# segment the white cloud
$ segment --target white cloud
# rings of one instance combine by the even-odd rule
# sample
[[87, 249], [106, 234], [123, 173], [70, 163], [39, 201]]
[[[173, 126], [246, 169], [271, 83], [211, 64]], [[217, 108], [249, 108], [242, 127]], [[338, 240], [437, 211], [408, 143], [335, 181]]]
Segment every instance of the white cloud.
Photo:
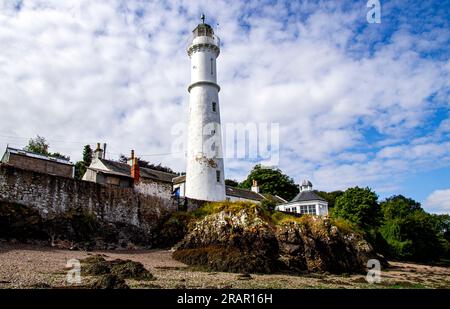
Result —
[[445, 189], [443, 190], [437, 190], [433, 192], [429, 195], [425, 201], [424, 206], [425, 209], [429, 212], [441, 214], [450, 214], [450, 189]]
[[[69, 154], [75, 160], [80, 158], [83, 144], [107, 141], [112, 159], [134, 148], [138, 154], [162, 154], [170, 152], [173, 139], [171, 127], [187, 119], [189, 60], [184, 50], [187, 35], [196, 24], [201, 11], [221, 24], [219, 31], [223, 44], [218, 63], [222, 122], [276, 122], [280, 124], [280, 167], [297, 180], [310, 177], [321, 189], [341, 189], [354, 185], [371, 185], [375, 190], [397, 187], [402, 177], [413, 172], [431, 168], [437, 162], [448, 167], [450, 154], [448, 139], [443, 133], [449, 125], [442, 122], [441, 129], [420, 142], [413, 142], [436, 105], [447, 104], [450, 62], [421, 56], [420, 52], [441, 46], [435, 39], [449, 34], [445, 29], [431, 31], [428, 35], [420, 36], [402, 28], [395, 30], [391, 39], [377, 45], [373, 52], [367, 51], [370, 40], [377, 37], [377, 27], [356, 34], [357, 23], [365, 18], [365, 11], [358, 8], [347, 12], [336, 3], [280, 2], [273, 6], [253, 2], [201, 1], [51, 1], [24, 1], [19, 11], [15, 9], [17, 1], [7, 1], [0, 5], [0, 147], [9, 143], [22, 148], [30, 137], [39, 134], [49, 138], [51, 150]], [[227, 159], [228, 177], [240, 179], [245, 176], [254, 163]], [[157, 155], [144, 158], [166, 164], [179, 171], [184, 170], [184, 161], [177, 157]], [[372, 128], [383, 138], [375, 142], [366, 139], [363, 131]], [[440, 98], [438, 103], [430, 103], [429, 96]]]

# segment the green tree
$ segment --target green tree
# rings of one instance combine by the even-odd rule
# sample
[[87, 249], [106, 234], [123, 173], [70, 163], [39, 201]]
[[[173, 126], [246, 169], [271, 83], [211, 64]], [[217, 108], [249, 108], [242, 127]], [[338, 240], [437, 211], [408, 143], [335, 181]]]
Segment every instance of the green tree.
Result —
[[83, 161], [85, 164], [85, 166], [89, 166], [91, 164], [93, 155], [93, 151], [90, 145], [85, 145], [83, 149]]
[[83, 160], [81, 161], [76, 162], [75, 167], [75, 178], [77, 179], [81, 179], [84, 175], [88, 166], [90, 166], [90, 165], [92, 161], [93, 151], [90, 145], [85, 145], [83, 149]]
[[269, 211], [274, 211], [276, 206], [280, 204], [272, 195], [268, 194], [265, 199], [261, 202], [261, 206], [268, 210]]
[[343, 195], [344, 192], [342, 191], [334, 191], [330, 192], [320, 191], [314, 190], [315, 193], [326, 200], [328, 202], [328, 206], [330, 210], [334, 207], [336, 200], [339, 196]]
[[422, 211], [421, 204], [412, 199], [407, 198], [402, 195], [396, 195], [386, 199], [380, 205], [382, 210], [383, 216], [385, 220], [392, 220], [392, 219], [405, 217], [414, 211], [418, 210]]
[[44, 137], [37, 135], [37, 137], [29, 140], [28, 144], [24, 149], [24, 150], [35, 153], [44, 155], [48, 155], [49, 145]]
[[434, 227], [438, 234], [438, 235], [443, 241], [446, 253], [446, 257], [450, 259], [450, 215], [446, 214], [432, 214], [431, 216], [432, 218]]
[[36, 136], [38, 137], [29, 140], [28, 145], [24, 147], [24, 150], [38, 154], [44, 155], [52, 157], [69, 161], [71, 157], [62, 154], [58, 152], [53, 153], [49, 152], [49, 145], [45, 138], [38, 135]]
[[448, 227], [445, 217], [439, 217], [427, 213], [422, 209], [420, 204], [414, 200], [400, 195], [389, 197], [381, 203], [381, 207], [383, 215], [383, 222], [380, 228], [380, 232], [387, 244], [386, 254], [393, 258], [421, 261], [428, 261], [435, 260], [444, 255], [448, 247], [448, 243], [444, 236]]
[[337, 197], [332, 214], [333, 217], [346, 219], [355, 224], [364, 232], [369, 233], [375, 230], [379, 226], [381, 219], [381, 210], [377, 201], [379, 196], [369, 188], [362, 188], [356, 187], [347, 189], [341, 196]]
[[[170, 168], [166, 166], [161, 165], [161, 163], [160, 163], [157, 165], [143, 159], [139, 157], [137, 157], [138, 165], [140, 167], [147, 168], [155, 170], [173, 174], [178, 174], [175, 172]], [[127, 163], [128, 162], [128, 158], [125, 155], [121, 154], [119, 158], [119, 162], [123, 163]]]
[[246, 180], [241, 183], [239, 187], [249, 189], [251, 188], [253, 180], [257, 181], [260, 188], [260, 192], [266, 194], [277, 195], [287, 200], [291, 200], [293, 198], [298, 194], [299, 190], [293, 179], [283, 173], [280, 169], [276, 169], [264, 168], [260, 165], [256, 165], [251, 171]]
[[233, 187], [237, 187], [239, 186], [239, 182], [235, 180], [227, 179], [225, 179], [225, 185]]
[[70, 160], [70, 157], [62, 154], [58, 152], [54, 153], [49, 153], [48, 155], [55, 158], [62, 159], [68, 161]]

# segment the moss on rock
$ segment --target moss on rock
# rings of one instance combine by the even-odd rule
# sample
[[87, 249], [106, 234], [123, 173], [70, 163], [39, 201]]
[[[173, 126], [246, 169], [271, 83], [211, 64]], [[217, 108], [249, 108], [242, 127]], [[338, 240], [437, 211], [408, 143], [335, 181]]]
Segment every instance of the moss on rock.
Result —
[[129, 260], [115, 260], [110, 262], [111, 268], [111, 273], [125, 279], [149, 280], [153, 280], [154, 276], [144, 267], [142, 263]]
[[112, 274], [105, 274], [96, 279], [91, 285], [90, 288], [95, 289], [129, 289], [129, 287], [126, 283], [124, 279], [116, 275]]
[[144, 280], [152, 280], [156, 278], [144, 267], [142, 263], [129, 260], [123, 260], [119, 259], [108, 261], [101, 255], [94, 255], [81, 260], [82, 266], [82, 273], [87, 275], [98, 276], [103, 276], [95, 281], [99, 286], [109, 286], [113, 280], [117, 280], [112, 277], [104, 277], [111, 275], [120, 279], [121, 280], [127, 279]]

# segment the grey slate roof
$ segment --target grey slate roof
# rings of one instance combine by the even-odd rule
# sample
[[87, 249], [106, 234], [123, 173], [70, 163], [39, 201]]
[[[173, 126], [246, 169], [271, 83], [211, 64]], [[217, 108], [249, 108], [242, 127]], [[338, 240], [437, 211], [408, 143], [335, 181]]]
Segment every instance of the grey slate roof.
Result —
[[264, 200], [264, 198], [261, 194], [254, 192], [250, 190], [232, 187], [230, 186], [226, 186], [226, 195], [228, 196], [232, 196], [247, 199], [253, 200], [260, 201]]
[[74, 165], [68, 160], [67, 160], [46, 155], [36, 153], [20, 149], [12, 148], [7, 146], [6, 151], [4, 157], [5, 157], [7, 153], [15, 154], [17, 155], [29, 157], [42, 160], [54, 162], [62, 164], [70, 165]]
[[301, 191], [295, 198], [290, 201], [290, 203], [297, 202], [310, 201], [317, 200], [326, 202], [326, 200], [319, 196], [315, 193], [313, 191], [303, 190], [305, 191]]
[[270, 195], [272, 199], [278, 204], [282, 204], [287, 203], [287, 201], [279, 196], [278, 195], [274, 195], [262, 194], [265, 198], [269, 198]]
[[[168, 173], [147, 168], [140, 167], [140, 177], [145, 178], [151, 179], [164, 182], [168, 182], [172, 183], [172, 179], [177, 176], [176, 174]], [[103, 159], [99, 159], [109, 170], [115, 173], [118, 173], [124, 176], [131, 177], [131, 168], [128, 164], [110, 160]]]
[[[240, 198], [253, 200], [257, 201], [261, 201], [265, 199], [265, 195], [257, 193], [247, 189], [243, 189], [229, 186], [226, 186], [226, 196], [231, 196]], [[182, 183], [186, 181], [186, 175], [182, 175], [174, 178], [173, 179], [174, 184], [177, 184]], [[273, 197], [277, 202], [281, 203], [285, 203], [286, 201], [277, 196], [273, 196]]]
[[172, 179], [172, 180], [174, 184], [178, 184], [182, 183], [186, 181], [186, 175], [180, 175], [182, 176], [177, 176]]

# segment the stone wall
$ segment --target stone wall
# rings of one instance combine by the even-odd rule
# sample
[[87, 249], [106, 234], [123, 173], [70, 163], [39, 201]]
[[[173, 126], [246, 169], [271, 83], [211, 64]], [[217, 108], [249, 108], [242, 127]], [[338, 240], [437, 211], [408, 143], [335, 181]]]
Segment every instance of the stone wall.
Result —
[[172, 200], [154, 196], [149, 196], [136, 192], [131, 188], [123, 188], [102, 185], [90, 182], [25, 170], [5, 164], [0, 164], [0, 200], [12, 203], [16, 203], [36, 209], [44, 219], [51, 219], [74, 209], [82, 209], [93, 213], [99, 220], [114, 223], [122, 223], [135, 226], [146, 231], [151, 231], [163, 217], [176, 210], [176, 206]]
[[161, 197], [165, 199], [171, 199], [172, 193], [172, 183], [158, 182], [148, 179], [142, 179], [139, 183], [134, 185], [134, 190], [137, 192], [147, 195], [152, 195]]

